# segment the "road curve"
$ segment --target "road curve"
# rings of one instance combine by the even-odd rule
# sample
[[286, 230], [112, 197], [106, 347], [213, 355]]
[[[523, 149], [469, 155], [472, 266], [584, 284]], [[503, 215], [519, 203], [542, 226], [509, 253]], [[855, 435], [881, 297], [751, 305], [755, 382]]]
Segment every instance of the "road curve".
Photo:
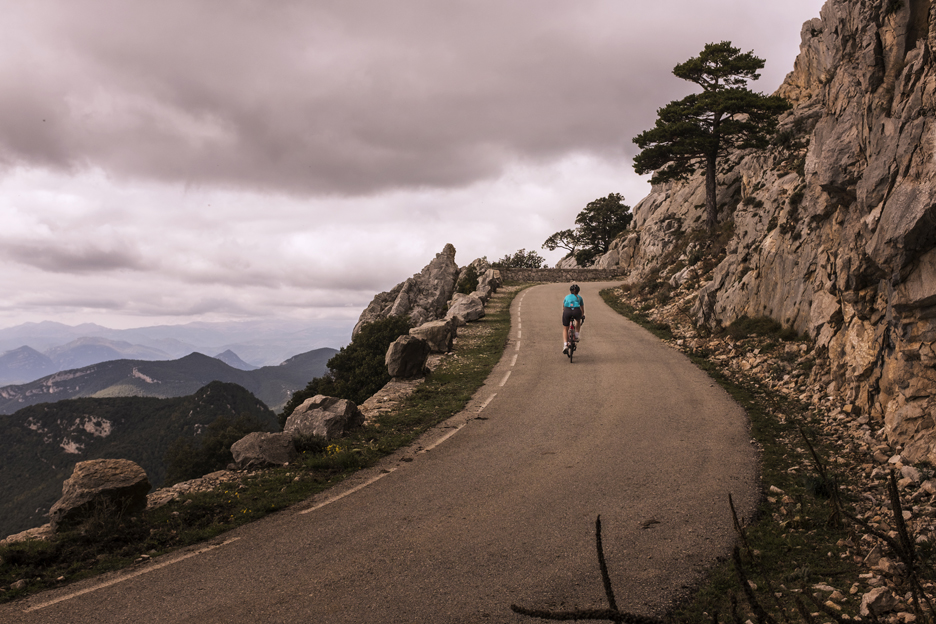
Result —
[[583, 284], [587, 320], [574, 364], [561, 352], [561, 301], [567, 285], [541, 285], [521, 292], [513, 302], [511, 339], [501, 361], [466, 411], [429, 433], [417, 446], [390, 458], [311, 501], [229, 533], [206, 547], [167, 555], [141, 567], [92, 579], [0, 606], [0, 622], [35, 623], [295, 623], [405, 623], [532, 622], [509, 611], [511, 604], [550, 609], [605, 608], [594, 544], [594, 521], [601, 514], [605, 550], [620, 608], [644, 614], [659, 614], [686, 587], [696, 582], [717, 556], [727, 554], [734, 540], [727, 496], [732, 493], [741, 516], [750, 517], [757, 498], [756, 459], [743, 410], [686, 358], [608, 308], [597, 294], [602, 284]]

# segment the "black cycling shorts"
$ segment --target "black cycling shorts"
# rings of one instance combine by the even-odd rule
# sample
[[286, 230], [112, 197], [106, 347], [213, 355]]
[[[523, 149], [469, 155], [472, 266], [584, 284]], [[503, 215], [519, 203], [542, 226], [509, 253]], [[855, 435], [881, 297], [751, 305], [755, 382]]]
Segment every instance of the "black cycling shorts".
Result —
[[583, 316], [583, 312], [581, 307], [569, 308], [571, 307], [563, 307], [562, 323], [563, 327], [568, 327], [573, 319], [576, 320], [581, 320]]

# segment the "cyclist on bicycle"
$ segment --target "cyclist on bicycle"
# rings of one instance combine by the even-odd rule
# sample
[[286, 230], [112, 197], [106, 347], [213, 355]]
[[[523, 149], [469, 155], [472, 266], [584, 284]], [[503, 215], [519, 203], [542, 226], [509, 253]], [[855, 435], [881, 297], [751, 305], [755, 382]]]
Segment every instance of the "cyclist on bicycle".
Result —
[[[584, 320], [584, 303], [583, 298], [579, 295], [580, 289], [577, 284], [570, 285], [570, 294], [565, 297], [563, 303], [563, 313], [562, 317], [563, 333], [563, 348], [562, 353], [567, 354], [569, 346], [569, 339], [570, 325], [573, 325], [572, 331], [579, 331]], [[574, 325], [572, 321], [577, 321]]]

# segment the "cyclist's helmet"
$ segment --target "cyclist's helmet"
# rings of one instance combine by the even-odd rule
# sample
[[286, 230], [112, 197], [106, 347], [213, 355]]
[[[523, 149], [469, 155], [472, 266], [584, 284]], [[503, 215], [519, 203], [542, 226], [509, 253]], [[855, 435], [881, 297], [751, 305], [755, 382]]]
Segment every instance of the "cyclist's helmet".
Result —
[[570, 286], [570, 292], [577, 295], [579, 293], [580, 289], [578, 285], [574, 284]]

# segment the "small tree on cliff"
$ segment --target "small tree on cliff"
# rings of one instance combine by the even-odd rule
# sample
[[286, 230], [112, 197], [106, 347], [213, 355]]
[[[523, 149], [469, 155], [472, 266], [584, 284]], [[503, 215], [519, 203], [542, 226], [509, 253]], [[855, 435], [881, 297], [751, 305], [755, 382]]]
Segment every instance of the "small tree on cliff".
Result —
[[623, 204], [623, 197], [618, 193], [611, 193], [606, 197], [599, 198], [588, 203], [575, 219], [577, 226], [575, 230], [564, 230], [553, 234], [543, 243], [543, 248], [552, 251], [558, 248], [567, 249], [579, 265], [586, 266], [596, 257], [605, 253], [617, 235], [624, 231], [630, 224], [632, 217], [629, 206]]
[[742, 53], [729, 42], [707, 44], [700, 55], [676, 66], [672, 72], [678, 77], [695, 83], [702, 88], [701, 92], [670, 103], [659, 110], [655, 127], [638, 135], [633, 141], [643, 150], [634, 158], [634, 167], [638, 175], [653, 172], [652, 183], [684, 179], [699, 169], [704, 169], [706, 177], [706, 224], [711, 230], [717, 222], [716, 183], [717, 157], [733, 149], [753, 147], [765, 148], [775, 131], [778, 115], [792, 107], [784, 98], [751, 92], [746, 86], [747, 81], [759, 79], [758, 71], [764, 67], [764, 60], [754, 56], [752, 52]]

